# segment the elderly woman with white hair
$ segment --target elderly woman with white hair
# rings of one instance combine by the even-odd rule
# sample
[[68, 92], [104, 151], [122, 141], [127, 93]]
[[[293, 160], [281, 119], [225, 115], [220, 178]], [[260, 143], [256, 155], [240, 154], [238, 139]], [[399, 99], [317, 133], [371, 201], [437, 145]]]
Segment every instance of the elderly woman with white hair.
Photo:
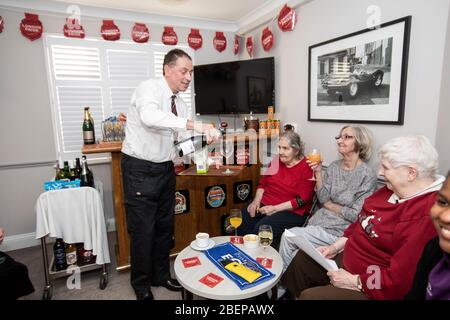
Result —
[[444, 176], [436, 176], [438, 161], [438, 153], [425, 136], [409, 136], [392, 139], [382, 146], [379, 152], [380, 162], [379, 175], [384, 177], [387, 185], [366, 199], [356, 221], [347, 228], [342, 237], [332, 244], [318, 248], [324, 257], [334, 260], [341, 269], [328, 272], [302, 251], [299, 251], [282, 277], [283, 284], [294, 297], [302, 299], [402, 299], [411, 287], [416, 265], [425, 244], [437, 234], [428, 216], [431, 208], [436, 200], [437, 194], [444, 180]]

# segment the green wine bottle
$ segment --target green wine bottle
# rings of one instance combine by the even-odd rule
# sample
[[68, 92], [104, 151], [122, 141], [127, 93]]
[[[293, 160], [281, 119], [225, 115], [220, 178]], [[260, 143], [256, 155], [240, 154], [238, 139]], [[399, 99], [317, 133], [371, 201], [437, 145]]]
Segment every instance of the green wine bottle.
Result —
[[90, 114], [89, 107], [85, 107], [84, 110], [84, 119], [82, 127], [83, 133], [83, 140], [84, 144], [94, 144], [95, 142], [95, 136], [94, 125], [93, 120]]

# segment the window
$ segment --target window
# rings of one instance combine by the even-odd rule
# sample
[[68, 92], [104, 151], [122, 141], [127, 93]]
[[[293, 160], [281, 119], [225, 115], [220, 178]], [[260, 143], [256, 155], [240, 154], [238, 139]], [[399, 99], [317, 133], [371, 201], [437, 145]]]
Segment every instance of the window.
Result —
[[[47, 35], [44, 44], [45, 49], [52, 109], [53, 124], [56, 141], [57, 158], [61, 161], [73, 159], [80, 156], [83, 142], [81, 129], [83, 118], [84, 107], [89, 106], [94, 120], [96, 139], [102, 140], [101, 122], [106, 118], [121, 112], [126, 113], [129, 107], [133, 91], [140, 82], [146, 79], [154, 77], [162, 77], [162, 66], [164, 55], [173, 48], [158, 44], [140, 44], [122, 41], [112, 42], [96, 39], [76, 39], [53, 35]], [[192, 115], [192, 93], [190, 88], [185, 92], [180, 94], [188, 106]], [[185, 46], [177, 46], [184, 50], [193, 57], [193, 51]], [[94, 155], [98, 159], [104, 158], [109, 155]]]

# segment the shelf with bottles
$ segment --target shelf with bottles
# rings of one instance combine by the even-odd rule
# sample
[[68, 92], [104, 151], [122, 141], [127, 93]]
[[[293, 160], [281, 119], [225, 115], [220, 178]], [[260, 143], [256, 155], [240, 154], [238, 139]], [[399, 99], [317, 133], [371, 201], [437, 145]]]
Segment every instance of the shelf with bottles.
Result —
[[80, 271], [87, 271], [99, 268], [100, 266], [96, 264], [96, 256], [92, 255], [92, 250], [85, 250], [83, 243], [66, 244], [62, 238], [57, 238], [53, 246], [53, 253], [50, 265], [49, 266], [49, 274], [54, 278], [67, 276], [71, 272], [67, 272], [72, 266], [80, 268]]

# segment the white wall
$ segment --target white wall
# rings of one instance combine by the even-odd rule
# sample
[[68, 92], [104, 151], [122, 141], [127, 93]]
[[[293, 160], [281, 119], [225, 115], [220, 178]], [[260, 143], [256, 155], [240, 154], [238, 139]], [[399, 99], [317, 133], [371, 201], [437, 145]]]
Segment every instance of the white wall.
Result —
[[[263, 51], [260, 42], [262, 26], [245, 35], [253, 35], [256, 43], [255, 57], [274, 56], [276, 63], [276, 114], [284, 122], [296, 122], [300, 133], [305, 141], [307, 148], [319, 148], [323, 154], [326, 164], [337, 158], [334, 137], [344, 123], [311, 122], [307, 121], [308, 103], [308, 48], [312, 45], [366, 28], [366, 8], [370, 5], [378, 5], [381, 10], [381, 23], [410, 15], [412, 19], [405, 110], [404, 126], [386, 125], [366, 125], [374, 133], [376, 149], [390, 138], [408, 134], [423, 134], [436, 143], [437, 123], [441, 91], [441, 81], [447, 85], [445, 90], [442, 85], [442, 90], [448, 92], [448, 67], [444, 62], [444, 50], [446, 43], [446, 34], [449, 11], [449, 0], [424, 1], [420, 0], [339, 0], [314, 0], [296, 8], [299, 17], [297, 26], [293, 32], [281, 32], [275, 22], [270, 26], [275, 38], [274, 46], [268, 54]], [[449, 168], [448, 148], [440, 144], [438, 152], [447, 154], [447, 163], [441, 163], [441, 171]], [[441, 98], [441, 113], [448, 116], [449, 97]], [[373, 157], [371, 163], [375, 168], [377, 161]], [[441, 124], [442, 129], [449, 135], [449, 131]], [[249, 55], [245, 52], [241, 55], [247, 59]]]
[[[7, 236], [1, 250], [15, 249], [27, 243], [32, 245], [35, 228], [35, 213], [34, 208], [36, 200], [43, 189], [43, 183], [54, 175], [52, 164], [56, 158], [48, 85], [46, 74], [43, 43], [42, 38], [32, 42], [21, 35], [19, 28], [20, 22], [24, 17], [25, 9], [8, 8], [4, 9], [0, 8], [0, 13], [6, 26], [0, 36], [0, 108], [2, 112], [2, 125], [0, 125], [0, 147], [1, 153], [0, 160], [0, 226], [4, 228]], [[212, 43], [216, 29], [208, 30], [200, 29], [203, 39], [203, 47], [197, 51], [194, 57], [196, 64], [202, 64], [235, 60], [232, 47], [235, 35], [225, 31], [228, 43], [226, 50], [220, 53], [213, 48]], [[111, 179], [110, 164], [90, 165], [94, 173], [104, 184], [105, 216], [109, 220], [114, 217]], [[38, 13], [45, 32], [61, 34], [66, 18], [59, 14], [29, 10], [28, 12]], [[82, 24], [86, 32], [86, 37], [99, 37], [101, 19], [90, 18], [82, 19]], [[179, 39], [179, 44], [186, 44], [189, 28], [176, 26], [177, 20], [167, 19], [167, 25], [174, 25]], [[121, 39], [129, 40], [134, 21], [115, 21], [121, 31]], [[160, 42], [163, 26], [144, 22], [149, 26], [152, 41]], [[18, 168], [1, 166], [28, 162], [51, 162], [38, 167]], [[80, 109], [80, 127], [82, 120], [82, 113]], [[197, 27], [195, 23], [191, 27]]]

